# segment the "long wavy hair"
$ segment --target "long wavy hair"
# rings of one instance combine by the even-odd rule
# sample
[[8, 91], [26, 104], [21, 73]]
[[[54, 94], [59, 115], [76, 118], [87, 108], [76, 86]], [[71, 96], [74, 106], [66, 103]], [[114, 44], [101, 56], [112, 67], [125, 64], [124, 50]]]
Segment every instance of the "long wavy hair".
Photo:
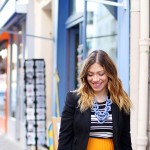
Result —
[[76, 90], [78, 94], [80, 97], [78, 103], [79, 108], [80, 106], [80, 111], [82, 112], [92, 107], [94, 98], [94, 92], [88, 83], [87, 78], [87, 73], [89, 68], [92, 64], [97, 63], [103, 67], [108, 78], [108, 86], [107, 86], [110, 97], [113, 102], [113, 103], [117, 104], [121, 111], [122, 109], [127, 113], [129, 113], [131, 105], [131, 101], [129, 97], [125, 91], [124, 91], [121, 80], [118, 77], [118, 75], [116, 67], [114, 63], [107, 53], [105, 51], [101, 50], [96, 50], [92, 52], [91, 52], [86, 59], [83, 64], [80, 74], [80, 87]]

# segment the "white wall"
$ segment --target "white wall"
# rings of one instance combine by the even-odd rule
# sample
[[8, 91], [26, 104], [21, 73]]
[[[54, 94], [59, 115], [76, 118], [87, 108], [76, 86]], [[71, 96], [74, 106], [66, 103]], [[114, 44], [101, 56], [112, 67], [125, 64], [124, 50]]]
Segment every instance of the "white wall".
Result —
[[[140, 28], [140, 4], [139, 6], [140, 0], [131, 0], [130, 20], [130, 97], [132, 101], [133, 105], [133, 107], [131, 110], [131, 134], [133, 149], [136, 150], [137, 138], [137, 131], [138, 127], [137, 125], [138, 117], [138, 113], [139, 95], [139, 53], [140, 55], [139, 48]], [[135, 25], [136, 23], [136, 27]]]
[[[147, 110], [149, 110], [148, 115], [148, 150], [150, 150], [150, 109]], [[148, 104], [149, 109], [150, 107], [150, 52], [149, 54], [149, 81], [148, 88], [149, 86], [148, 97], [149, 106]]]
[[52, 79], [53, 59], [53, 48], [52, 50], [53, 41], [41, 38], [43, 37], [48, 38], [52, 38], [52, 25], [51, 10], [43, 10], [40, 5], [39, 1], [33, 0], [31, 1], [29, 1], [27, 18], [26, 27], [26, 34], [29, 35], [28, 34], [42, 37], [40, 38], [28, 36], [26, 37], [26, 46], [25, 59], [34, 58], [41, 58], [45, 60], [46, 66], [46, 93], [47, 117], [47, 121], [49, 121], [52, 113], [52, 108], [51, 110], [52, 102]]

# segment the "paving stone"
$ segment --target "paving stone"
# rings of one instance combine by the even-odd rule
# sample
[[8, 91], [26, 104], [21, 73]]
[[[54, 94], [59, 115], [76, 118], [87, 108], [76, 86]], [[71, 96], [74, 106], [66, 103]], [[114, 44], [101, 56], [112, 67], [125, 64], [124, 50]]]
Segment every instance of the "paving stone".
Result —
[[26, 150], [22, 148], [21, 147], [21, 146], [8, 138], [5, 134], [0, 134], [0, 150]]
[[[21, 147], [21, 144], [20, 146], [18, 142], [17, 144], [17, 142], [10, 139], [7, 135], [0, 132], [0, 150], [35, 150], [35, 147], [34, 146], [30, 147]], [[38, 150], [48, 150], [48, 148], [45, 148], [40, 146], [39, 145]]]

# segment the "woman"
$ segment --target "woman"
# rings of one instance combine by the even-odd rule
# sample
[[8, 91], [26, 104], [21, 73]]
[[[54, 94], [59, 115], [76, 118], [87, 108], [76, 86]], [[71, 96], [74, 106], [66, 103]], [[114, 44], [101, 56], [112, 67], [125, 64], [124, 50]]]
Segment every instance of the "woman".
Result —
[[117, 70], [113, 62], [106, 52], [100, 50], [94, 51], [88, 56], [83, 65], [80, 75], [81, 85], [75, 92], [68, 92], [65, 104], [62, 114], [58, 146], [58, 150], [132, 150], [131, 144], [130, 129], [130, 112], [131, 102], [127, 94], [123, 89], [121, 81], [118, 77]]

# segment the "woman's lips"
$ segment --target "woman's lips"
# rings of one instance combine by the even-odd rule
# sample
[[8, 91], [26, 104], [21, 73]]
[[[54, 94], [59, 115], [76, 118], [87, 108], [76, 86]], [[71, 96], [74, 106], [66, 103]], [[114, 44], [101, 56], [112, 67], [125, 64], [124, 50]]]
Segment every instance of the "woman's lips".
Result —
[[93, 88], [100, 88], [101, 87], [101, 83], [93, 83], [92, 86], [93, 84]]

